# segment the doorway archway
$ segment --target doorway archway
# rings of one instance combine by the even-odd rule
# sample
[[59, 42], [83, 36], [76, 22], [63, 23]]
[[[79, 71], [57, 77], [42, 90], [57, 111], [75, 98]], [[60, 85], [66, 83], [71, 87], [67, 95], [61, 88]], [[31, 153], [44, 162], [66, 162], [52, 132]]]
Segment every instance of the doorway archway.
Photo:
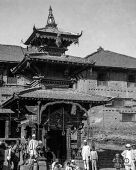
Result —
[[[68, 159], [68, 158], [71, 153], [71, 145], [70, 147], [71, 139], [71, 129], [70, 131], [72, 124], [72, 120], [69, 126], [69, 123], [68, 126], [64, 128], [64, 135], [61, 128], [61, 130], [56, 128], [55, 130], [51, 125], [52, 123], [52, 117], [55, 121], [55, 116], [54, 112], [50, 111], [49, 113], [50, 108], [49, 108], [50, 106], [53, 110], [53, 106], [56, 107], [63, 107], [67, 105], [71, 105], [70, 107], [70, 111], [67, 115], [67, 112], [65, 112], [65, 118], [71, 116], [73, 116], [71, 113], [72, 106], [76, 106], [76, 111], [79, 110], [77, 111], [81, 110], [83, 115], [85, 112], [87, 119], [87, 124], [89, 128], [90, 126], [89, 116], [87, 110], [82, 106], [78, 103], [67, 101], [56, 101], [54, 102], [50, 102], [42, 106], [41, 105], [40, 114], [40, 122], [42, 122], [43, 126], [45, 125], [43, 117], [46, 115], [46, 122], [50, 121], [49, 126], [45, 126], [48, 127], [50, 126], [51, 128], [45, 130], [46, 132], [46, 142], [45, 142], [47, 146], [48, 147], [54, 152], [56, 156], [60, 158], [62, 160]], [[63, 114], [63, 112], [59, 114], [62, 116]], [[50, 114], [50, 117], [48, 117], [48, 114]], [[64, 157], [59, 156], [61, 155], [65, 156]], [[74, 115], [76, 117], [77, 115], [78, 114]], [[61, 153], [57, 152], [60, 151]], [[44, 115], [44, 116], [41, 115], [45, 114]], [[56, 113], [58, 114], [57, 111]], [[69, 120], [71, 120], [70, 118]], [[80, 139], [79, 137], [78, 139]], [[70, 112], [70, 115], [69, 114]], [[81, 122], [81, 119], [80, 120]], [[55, 122], [54, 123], [55, 125]], [[65, 152], [65, 155], [64, 154]]]

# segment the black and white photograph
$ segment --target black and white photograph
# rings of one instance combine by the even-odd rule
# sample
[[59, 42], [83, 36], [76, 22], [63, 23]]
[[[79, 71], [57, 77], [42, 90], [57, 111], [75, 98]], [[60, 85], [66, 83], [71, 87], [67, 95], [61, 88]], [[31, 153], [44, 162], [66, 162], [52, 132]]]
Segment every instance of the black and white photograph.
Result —
[[136, 170], [136, 0], [0, 0], [0, 170]]

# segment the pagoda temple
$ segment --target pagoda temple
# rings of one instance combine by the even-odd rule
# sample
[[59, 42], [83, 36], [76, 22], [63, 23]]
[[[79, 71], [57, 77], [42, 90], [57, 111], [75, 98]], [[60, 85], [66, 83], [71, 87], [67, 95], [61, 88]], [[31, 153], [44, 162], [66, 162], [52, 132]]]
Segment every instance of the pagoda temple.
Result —
[[[96, 95], [93, 95], [81, 92], [77, 87], [79, 80], [82, 79], [82, 73], [90, 74], [92, 68], [95, 62], [91, 61], [88, 61], [84, 58], [66, 55], [65, 53], [70, 45], [78, 43], [80, 37], [83, 33], [77, 34], [61, 31], [58, 27], [56, 23], [52, 12], [52, 8], [50, 7], [46, 26], [42, 28], [33, 27], [33, 31], [29, 38], [24, 43], [27, 47], [27, 51], [25, 52], [25, 56], [21, 62], [11, 70], [13, 74], [20, 78], [21, 81], [25, 79], [26, 89], [16, 92], [6, 101], [2, 105], [3, 108], [10, 109], [17, 114], [17, 118], [21, 132], [21, 138], [25, 137], [29, 138], [34, 132], [39, 140], [41, 140], [46, 148], [50, 148], [54, 152], [55, 156], [63, 162], [67, 159], [71, 159], [73, 150], [77, 153], [81, 146], [81, 131], [84, 126], [83, 121], [87, 120], [88, 127], [90, 126], [88, 112], [91, 107], [104, 104], [108, 102], [108, 98]], [[72, 140], [72, 134], [76, 131], [76, 138]], [[87, 138], [88, 134], [83, 136]]]

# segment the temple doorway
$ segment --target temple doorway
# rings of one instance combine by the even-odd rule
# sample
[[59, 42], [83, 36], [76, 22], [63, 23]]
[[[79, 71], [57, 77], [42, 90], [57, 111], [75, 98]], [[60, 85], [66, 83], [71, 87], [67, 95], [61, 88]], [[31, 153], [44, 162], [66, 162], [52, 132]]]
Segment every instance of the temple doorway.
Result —
[[66, 149], [66, 132], [65, 134], [63, 133], [62, 135], [62, 130], [51, 130], [48, 132], [47, 147], [49, 147], [51, 151], [55, 154], [56, 158], [58, 158], [59, 159], [61, 163], [65, 161], [66, 159], [67, 152]]

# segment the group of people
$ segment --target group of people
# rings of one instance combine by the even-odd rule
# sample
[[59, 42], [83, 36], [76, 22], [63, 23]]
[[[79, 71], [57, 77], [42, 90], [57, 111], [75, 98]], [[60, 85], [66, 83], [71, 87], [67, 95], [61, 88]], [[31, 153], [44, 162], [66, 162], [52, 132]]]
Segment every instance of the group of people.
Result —
[[126, 144], [126, 148], [121, 154], [122, 158], [123, 156], [125, 168], [127, 170], [135, 170], [136, 168], [136, 150], [135, 145]]
[[82, 157], [84, 164], [84, 168], [85, 170], [89, 170], [89, 168], [91, 163], [91, 166], [92, 170], [97, 170], [98, 169], [97, 164], [98, 166], [98, 155], [96, 149], [95, 151], [95, 146], [91, 146], [93, 147], [91, 149], [90, 147], [87, 143], [87, 140], [82, 141], [84, 142], [84, 144], [82, 148], [82, 154], [81, 152], [82, 156]]
[[[0, 168], [2, 169], [5, 159], [5, 154], [6, 152], [7, 167], [10, 169], [17, 170], [20, 164], [30, 163], [32, 159], [33, 160], [37, 158], [41, 152], [39, 148], [42, 142], [36, 140], [36, 136], [34, 133], [32, 136], [32, 139], [28, 141], [26, 140], [24, 140], [20, 141], [19, 139], [15, 141], [13, 141], [9, 144], [4, 143], [6, 142], [1, 142], [0, 145], [0, 153], [1, 153]], [[3, 152], [3, 155], [1, 155], [2, 154]]]
[[[80, 169], [78, 165], [77, 165], [75, 160], [71, 160], [66, 163], [65, 170], [79, 170]], [[59, 160], [57, 159], [52, 163], [51, 168], [51, 170], [61, 170], [62, 166], [59, 162]]]
[[123, 163], [125, 167], [125, 170], [135, 170], [136, 168], [136, 150], [135, 145], [126, 144], [125, 149], [121, 154], [118, 153], [116, 154], [114, 160], [113, 158], [114, 167], [118, 170], [123, 167]]
[[[44, 155], [43, 156], [49, 159], [46, 160], [51, 164], [51, 170], [61, 170], [62, 166], [59, 162], [58, 159], [53, 158], [53, 154], [51, 157], [51, 152], [47, 152], [45, 148], [45, 152], [42, 152], [44, 147], [42, 145], [42, 141], [38, 141], [36, 140], [36, 136], [37, 135], [33, 134], [32, 139], [28, 141], [20, 142], [20, 139], [15, 142], [13, 142], [9, 145], [8, 146], [2, 142], [0, 142], [0, 148], [1, 152], [0, 157], [0, 169], [2, 169], [4, 161], [4, 152], [1, 151], [7, 150], [8, 151], [7, 158], [8, 165], [10, 169], [17, 170], [19, 166], [21, 156], [22, 158], [22, 164], [28, 163], [32, 163], [30, 162], [37, 159], [37, 157]], [[128, 145], [124, 146], [127, 148], [120, 154], [118, 152], [113, 160], [114, 166], [117, 170], [120, 170], [124, 164], [126, 170], [136, 170], [136, 150], [135, 145], [126, 144]], [[84, 164], [84, 169], [87, 170], [91, 169], [94, 170], [98, 170], [98, 155], [94, 145], [91, 147], [88, 145], [87, 140], [84, 140], [81, 152], [82, 159]], [[77, 165], [75, 160], [70, 160], [72, 161], [67, 162], [65, 169], [66, 170], [77, 170], [81, 169]]]
[[[125, 170], [136, 170], [136, 146], [134, 145], [126, 144], [125, 149], [121, 154], [117, 153], [114, 158], [113, 161], [115, 169], [120, 170], [123, 166], [124, 164]], [[82, 157], [84, 164], [84, 168], [85, 170], [89, 170], [90, 168], [93, 170], [97, 170], [98, 168], [98, 156], [97, 151], [96, 151], [94, 146], [92, 146], [92, 150], [89, 145], [88, 145], [86, 140], [84, 140], [84, 144], [82, 148]], [[90, 166], [91, 163], [91, 167]]]

